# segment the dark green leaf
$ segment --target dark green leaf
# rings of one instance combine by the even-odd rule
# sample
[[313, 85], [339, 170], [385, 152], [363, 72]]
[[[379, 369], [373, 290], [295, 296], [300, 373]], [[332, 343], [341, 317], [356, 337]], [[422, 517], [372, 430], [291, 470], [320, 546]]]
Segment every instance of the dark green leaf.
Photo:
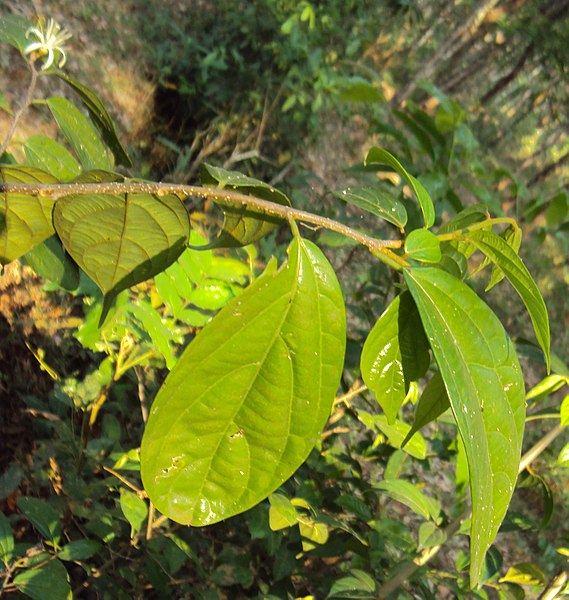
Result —
[[145, 501], [136, 494], [121, 487], [120, 492], [120, 507], [125, 517], [131, 526], [131, 538], [135, 537], [142, 527], [148, 513], [148, 507]]
[[373, 147], [368, 153], [365, 162], [367, 164], [372, 163], [376, 163], [388, 165], [406, 180], [415, 193], [419, 202], [423, 216], [425, 227], [428, 228], [434, 224], [435, 218], [435, 212], [433, 203], [428, 193], [422, 184], [414, 177], [407, 172], [396, 158], [387, 151], [377, 147]]
[[514, 347], [496, 316], [468, 286], [445, 272], [433, 267], [420, 267], [404, 271], [405, 280], [415, 300], [447, 390], [453, 413], [466, 450], [470, 471], [470, 483], [473, 509], [471, 543], [471, 586], [477, 586], [486, 552], [493, 540], [503, 519], [516, 484], [525, 416], [525, 403], [523, 379]]
[[[85, 195], [68, 196], [58, 201], [54, 211], [54, 225], [66, 249], [75, 261], [97, 284], [106, 296], [101, 322], [103, 321], [112, 302], [118, 293], [152, 277], [172, 264], [183, 251], [189, 236], [189, 216], [182, 202], [177, 196], [169, 195], [160, 197], [149, 194], [127, 194], [123, 195], [91, 194]], [[114, 176], [103, 173], [91, 172], [81, 176], [77, 181], [104, 181]]]
[[375, 597], [374, 593], [376, 589], [376, 584], [373, 578], [365, 572], [358, 569], [352, 569], [349, 576], [343, 577], [334, 581], [331, 587], [327, 598], [337, 600], [353, 600], [370, 599]]
[[14, 551], [14, 539], [12, 534], [10, 522], [4, 514], [3, 512], [0, 512], [0, 561], [7, 563], [11, 560], [13, 549]]
[[83, 560], [90, 558], [97, 553], [101, 546], [100, 542], [93, 540], [75, 540], [77, 541], [72, 541], [64, 546], [57, 556], [62, 560], [70, 561]]
[[373, 488], [381, 491], [393, 499], [407, 506], [414, 512], [425, 519], [429, 519], [438, 522], [441, 510], [439, 502], [425, 495], [414, 485], [407, 481], [399, 479], [393, 480], [386, 480], [373, 484]]
[[30, 42], [26, 37], [26, 33], [29, 28], [33, 26], [30, 20], [24, 16], [12, 14], [4, 14], [0, 16], [0, 42], [4, 42], [9, 44], [17, 49], [23, 54], [24, 49]]
[[432, 521], [425, 521], [419, 526], [418, 535], [418, 551], [428, 548], [441, 545], [446, 541], [447, 537], [445, 531]]
[[[265, 215], [245, 207], [238, 207], [223, 203], [220, 199], [219, 203], [224, 209], [224, 221], [223, 228], [218, 237], [207, 248], [234, 247], [241, 247], [260, 239], [281, 223], [281, 219]], [[234, 171], [230, 171], [204, 163], [201, 174], [203, 185], [225, 189], [234, 190], [240, 193], [253, 196], [290, 207], [290, 200], [281, 192], [263, 182]]]
[[405, 241], [405, 251], [410, 258], [420, 262], [433, 263], [439, 262], [441, 258], [441, 250], [439, 238], [428, 230], [422, 229], [417, 229], [410, 232]]
[[[0, 264], [5, 264], [23, 255], [53, 234], [52, 213], [54, 203], [52, 199], [44, 197], [2, 192], [0, 196]], [[31, 167], [5, 166], [0, 169], [1, 183], [57, 183], [56, 179], [49, 174]]]
[[400, 407], [405, 399], [409, 382], [419, 379], [427, 370], [430, 360], [427, 343], [415, 305], [409, 294], [403, 294], [396, 298], [378, 320], [364, 343], [361, 357], [360, 366], [364, 382], [374, 393], [390, 424], [394, 422]]
[[73, 262], [65, 251], [58, 237], [53, 235], [26, 254], [24, 258], [28, 265], [40, 276], [52, 282], [69, 291], [73, 291], [78, 287], [80, 279], [79, 270], [75, 262]]
[[414, 421], [411, 429], [402, 444], [402, 447], [409, 441], [414, 434], [427, 424], [435, 420], [451, 406], [441, 374], [437, 371], [433, 376], [425, 388], [415, 408]]
[[100, 99], [92, 89], [86, 86], [67, 74], [56, 70], [55, 74], [72, 88], [76, 92], [87, 109], [94, 123], [98, 129], [103, 139], [111, 150], [115, 158], [116, 163], [128, 167], [133, 166], [127, 154], [118, 137], [116, 127], [114, 122]]
[[464, 236], [467, 241], [473, 244], [494, 262], [503, 272], [514, 288], [519, 294], [527, 309], [533, 324], [537, 339], [541, 346], [544, 354], [548, 371], [550, 366], [550, 336], [549, 321], [546, 307], [540, 292], [524, 264], [515, 251], [510, 247], [506, 241], [490, 231], [479, 230], [471, 232], [465, 232]]
[[61, 181], [68, 181], [81, 174], [81, 167], [73, 155], [62, 145], [50, 138], [40, 135], [35, 135], [25, 139], [24, 148], [28, 164], [31, 166], [48, 172]]
[[17, 506], [44, 538], [56, 544], [59, 543], [62, 527], [60, 516], [46, 501], [30, 497], [19, 497], [17, 500]]
[[69, 576], [65, 567], [58, 559], [48, 561], [33, 569], [29, 569], [18, 574], [14, 579], [13, 584], [23, 593], [35, 600], [65, 600], [72, 600], [72, 593], [69, 581]]
[[567, 192], [563, 191], [552, 198], [547, 207], [545, 214], [545, 217], [548, 227], [556, 227], [566, 220], [569, 208], [569, 198]]
[[345, 316], [341, 291], [333, 270], [319, 249], [310, 242], [295, 239], [289, 247], [289, 261], [276, 273], [272, 269], [226, 306], [190, 344], [172, 371], [155, 399], [143, 439], [141, 451], [141, 473], [146, 490], [159, 511], [178, 522], [201, 526], [221, 520], [250, 508], [279, 487], [303, 462], [316, 442], [329, 414], [342, 371], [345, 346]]
[[407, 222], [407, 213], [403, 204], [398, 200], [384, 193], [377, 189], [365, 187], [359, 187], [355, 188], [348, 188], [335, 194], [340, 199], [354, 205], [391, 223], [398, 227], [402, 232]]
[[62, 97], [51, 97], [46, 100], [54, 118], [65, 137], [71, 145], [85, 170], [101, 169], [106, 170], [111, 170], [113, 165], [105, 147], [100, 138], [97, 130], [92, 123], [73, 103]]

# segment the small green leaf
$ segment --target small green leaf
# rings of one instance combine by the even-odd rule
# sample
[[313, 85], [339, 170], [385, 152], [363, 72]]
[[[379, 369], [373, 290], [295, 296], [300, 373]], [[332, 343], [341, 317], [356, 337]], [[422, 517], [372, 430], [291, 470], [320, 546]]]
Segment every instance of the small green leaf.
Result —
[[77, 541], [72, 541], [64, 546], [57, 556], [62, 560], [69, 561], [84, 560], [90, 558], [100, 550], [102, 544], [95, 540], [75, 540]]
[[270, 507], [269, 512], [269, 525], [271, 530], [275, 531], [295, 525], [298, 520], [297, 512], [295, 507], [287, 497], [278, 493], [274, 493], [269, 496]]
[[115, 158], [116, 163], [128, 167], [132, 166], [131, 161], [127, 154], [118, 137], [116, 127], [114, 122], [100, 99], [94, 91], [67, 74], [60, 71], [55, 71], [54, 74], [64, 81], [76, 92], [87, 109], [94, 123], [98, 129], [103, 139], [111, 150]]
[[26, 254], [24, 258], [28, 265], [39, 275], [45, 279], [52, 282], [69, 291], [73, 291], [78, 287], [80, 279], [79, 269], [64, 250], [60, 240], [57, 236], [53, 235]]
[[564, 398], [561, 404], [560, 411], [560, 426], [563, 427], [569, 425], [569, 395]]
[[404, 178], [416, 194], [423, 216], [425, 228], [429, 228], [434, 224], [435, 218], [435, 212], [433, 203], [427, 191], [421, 183], [421, 182], [407, 172], [395, 157], [385, 150], [378, 147], [372, 147], [368, 153], [365, 161], [366, 165], [370, 163], [376, 163], [388, 165]]
[[380, 90], [366, 80], [360, 77], [355, 76], [340, 79], [336, 84], [338, 92], [339, 99], [344, 102], [356, 102], [377, 103], [383, 101], [383, 96]]
[[44, 538], [55, 544], [59, 543], [62, 527], [60, 515], [45, 501], [31, 497], [19, 497], [16, 504], [28, 520], [39, 532]]
[[[217, 238], [209, 244], [207, 248], [236, 247], [241, 247], [260, 239], [281, 223], [282, 219], [266, 215], [252, 209], [227, 204], [216, 200], [224, 209], [224, 222], [222, 230]], [[223, 189], [233, 190], [246, 195], [250, 195], [290, 207], [290, 201], [285, 195], [268, 184], [234, 171], [230, 171], [203, 163], [201, 175], [203, 185]]]
[[120, 492], [120, 506], [124, 515], [131, 527], [130, 537], [134, 538], [141, 529], [144, 522], [148, 514], [148, 507], [145, 501], [136, 494], [121, 487]]
[[420, 524], [418, 531], [418, 545], [417, 550], [420, 551], [426, 548], [430, 548], [441, 545], [446, 542], [447, 536], [445, 531], [432, 521], [425, 521]]
[[485, 553], [490, 546], [504, 517], [516, 483], [525, 417], [525, 398], [522, 374], [514, 347], [496, 316], [484, 302], [463, 282], [434, 267], [418, 267], [404, 271], [405, 280], [416, 303], [446, 388], [453, 413], [466, 450], [470, 472], [470, 482], [473, 510], [471, 540], [471, 587], [476, 586], [479, 580]]
[[411, 428], [408, 424], [397, 419], [391, 426], [384, 415], [376, 415], [373, 420], [378, 429], [387, 437], [390, 445], [396, 448], [400, 448], [406, 453], [420, 460], [426, 459], [426, 442], [420, 433], [415, 433], [411, 439], [406, 444], [403, 449], [403, 442], [406, 438]]
[[[54, 203], [52, 199], [39, 196], [1, 192], [0, 197], [0, 264], [5, 264], [23, 255], [53, 234], [52, 213]], [[47, 173], [31, 167], [5, 166], [0, 169], [1, 183], [57, 183], [56, 179]]]
[[432, 520], [436, 522], [439, 520], [441, 509], [439, 502], [423, 494], [416, 486], [409, 482], [401, 479], [386, 480], [373, 484], [373, 488], [381, 491], [393, 499], [409, 507], [413, 512], [427, 520]]
[[26, 33], [29, 28], [33, 26], [32, 22], [24, 16], [12, 14], [4, 14], [0, 16], [0, 41], [7, 43], [17, 49], [23, 54], [25, 48], [30, 42], [26, 37]]
[[308, 551], [314, 549], [318, 545], [323, 545], [328, 541], [329, 535], [328, 527], [324, 523], [316, 521], [310, 518], [305, 518], [298, 521], [299, 529], [302, 540], [302, 545], [303, 551]]
[[35, 568], [29, 569], [20, 573], [15, 577], [13, 582], [17, 589], [34, 600], [64, 600], [72, 600], [72, 592], [67, 571], [63, 564], [57, 559], [53, 559], [46, 562]]
[[564, 190], [552, 198], [547, 207], [545, 214], [546, 223], [550, 227], [556, 227], [566, 220], [569, 209], [569, 195]]
[[433, 263], [439, 262], [441, 258], [441, 250], [439, 238], [431, 232], [425, 229], [417, 229], [410, 232], [405, 241], [405, 251], [410, 258], [420, 262]]
[[[510, 226], [505, 231], [503, 235], [504, 241], [513, 249], [516, 254], [518, 254], [522, 240], [522, 232], [520, 228], [515, 228]], [[494, 264], [490, 280], [485, 290], [488, 291], [491, 289], [504, 278], [505, 274], [499, 267], [497, 264]], [[485, 261], [489, 259], [485, 256]]]
[[0, 512], [0, 560], [7, 564], [11, 560], [14, 547], [14, 539], [12, 534], [10, 522], [3, 512]]
[[216, 522], [248, 509], [273, 492], [302, 464], [317, 441], [330, 412], [342, 371], [345, 346], [345, 315], [341, 291], [333, 270], [319, 249], [311, 243], [295, 238], [289, 249], [289, 261], [277, 272], [272, 268], [223, 309], [189, 345], [166, 380], [154, 402], [144, 435], [141, 450], [141, 474], [146, 490], [159, 511], [176, 521], [201, 526]]
[[509, 582], [523, 585], [542, 586], [546, 584], [546, 577], [545, 575], [538, 566], [532, 563], [521, 563], [509, 568], [505, 576], [498, 581], [503, 582]]
[[569, 443], [567, 443], [562, 449], [558, 455], [557, 464], [563, 467], [569, 467]]
[[416, 307], [410, 295], [405, 293], [395, 299], [378, 320], [364, 343], [360, 364], [363, 379], [366, 385], [373, 391], [389, 422], [394, 422], [400, 407], [405, 399], [409, 382], [414, 381], [423, 376], [428, 368], [430, 360], [427, 343]]
[[562, 388], [565, 385], [569, 385], [569, 376], [554, 374], [552, 374], [547, 376], [535, 385], [526, 395], [526, 400], [536, 402], [542, 398], [550, 395]]
[[62, 97], [51, 97], [46, 100], [54, 118], [65, 137], [71, 145], [85, 170], [101, 169], [110, 171], [114, 166], [100, 137], [97, 130], [92, 123], [73, 103]]
[[425, 388], [415, 408], [414, 421], [411, 429], [402, 443], [402, 448], [407, 443], [416, 432], [429, 423], [435, 420], [451, 406], [441, 374], [437, 371], [433, 376]]
[[349, 576], [343, 577], [334, 581], [329, 591], [328, 599], [351, 600], [363, 600], [375, 598], [376, 583], [370, 575], [358, 569], [352, 569]]
[[520, 258], [505, 240], [490, 231], [479, 230], [471, 232], [465, 232], [464, 236], [467, 241], [473, 244], [497, 265], [503, 272], [514, 288], [519, 294], [527, 309], [533, 324], [537, 339], [541, 346], [545, 357], [548, 371], [550, 367], [550, 336], [549, 321], [546, 307], [540, 292], [530, 274]]
[[13, 116], [13, 112], [8, 101], [7, 100], [4, 94], [5, 93], [0, 92], [0, 110], [5, 112], [11, 116]]
[[407, 212], [403, 204], [398, 200], [384, 193], [377, 189], [366, 187], [359, 187], [355, 188], [348, 188], [335, 194], [339, 199], [356, 206], [398, 227], [402, 232], [407, 222]]
[[61, 181], [68, 181], [78, 176], [81, 172], [81, 167], [73, 155], [62, 145], [48, 137], [40, 135], [35, 135], [27, 138], [24, 144], [24, 149], [28, 164], [31, 166], [48, 172]]
[[[91, 194], [68, 196], [58, 201], [55, 207], [53, 220], [56, 230], [66, 249], [75, 261], [95, 282], [106, 296], [101, 323], [117, 294], [157, 274], [174, 262], [183, 251], [189, 236], [189, 216], [182, 202], [177, 196], [169, 195], [160, 197], [149, 194], [127, 194], [121, 195]], [[116, 176], [102, 172], [91, 172], [81, 175], [76, 182], [105, 181]]]

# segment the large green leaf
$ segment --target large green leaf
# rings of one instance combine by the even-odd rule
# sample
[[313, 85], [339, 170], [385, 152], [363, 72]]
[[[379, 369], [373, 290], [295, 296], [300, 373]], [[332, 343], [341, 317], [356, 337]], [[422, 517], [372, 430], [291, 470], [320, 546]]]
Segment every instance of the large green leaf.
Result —
[[29, 40], [26, 37], [26, 32], [32, 25], [31, 21], [24, 16], [12, 14], [4, 14], [0, 16], [0, 41], [10, 44], [22, 53], [27, 45], [29, 44]]
[[339, 198], [347, 203], [352, 204], [372, 214], [389, 222], [397, 226], [402, 233], [407, 222], [407, 212], [404, 206], [399, 200], [384, 193], [377, 189], [365, 187], [359, 187], [355, 188], [348, 188], [335, 194]]
[[360, 366], [364, 382], [374, 393], [390, 424], [394, 423], [400, 407], [406, 396], [409, 382], [416, 380], [424, 375], [429, 365], [430, 359], [427, 342], [416, 307], [409, 293], [404, 293], [395, 298], [378, 320], [364, 343], [360, 362]]
[[151, 500], [161, 512], [176, 521], [201, 526], [216, 522], [248, 509], [266, 497], [290, 477], [305, 459], [316, 442], [329, 414], [342, 371], [345, 346], [345, 314], [341, 291], [333, 270], [319, 249], [312, 243], [296, 238], [289, 247], [287, 263], [276, 273], [273, 267], [223, 309], [189, 345], [161, 388], [153, 404], [141, 447], [141, 476]]
[[[53, 200], [49, 198], [16, 193], [2, 192], [0, 196], [0, 264], [5, 264], [21, 256], [53, 234], [52, 216]], [[57, 183], [56, 179], [49, 174], [31, 167], [5, 166], [0, 169], [1, 183]]]
[[[138, 193], [120, 195], [96, 194], [67, 196], [57, 202], [54, 212], [54, 226], [66, 249], [75, 261], [95, 282], [106, 296], [102, 321], [112, 301], [118, 293], [151, 277], [165, 269], [183, 252], [189, 236], [189, 216], [181, 200], [174, 195], [160, 196]], [[103, 172], [90, 172], [79, 177], [76, 182], [92, 182], [114, 180], [121, 177]]]
[[434, 224], [435, 218], [435, 212], [433, 203], [427, 191], [420, 181], [406, 171], [399, 161], [395, 157], [385, 150], [378, 147], [372, 147], [369, 151], [365, 160], [366, 164], [373, 163], [385, 164], [389, 166], [405, 179], [416, 194], [423, 216], [425, 227], [428, 228]]
[[54, 118], [65, 137], [72, 147], [85, 170], [100, 169], [109, 170], [113, 168], [112, 161], [101, 139], [97, 130], [89, 119], [72, 103], [64, 97], [49, 97], [46, 101]]
[[470, 481], [473, 511], [471, 534], [471, 586], [478, 583], [486, 552], [493, 540], [504, 517], [516, 483], [525, 417], [525, 399], [523, 379], [514, 347], [496, 316], [484, 302], [465, 284], [444, 271], [433, 267], [418, 267], [404, 271], [405, 280], [416, 302], [425, 330], [445, 384], [453, 413], [465, 447], [470, 470]]
[[26, 155], [27, 163], [31, 166], [48, 172], [61, 181], [68, 181], [78, 176], [81, 172], [81, 167], [75, 158], [64, 146], [48, 137], [40, 135], [29, 136], [24, 143], [24, 148]]
[[49, 555], [46, 554], [46, 561], [35, 568], [29, 569], [19, 573], [14, 579], [13, 583], [19, 590], [29, 597], [35, 600], [45, 600], [47, 597], [50, 600], [72, 600], [72, 593], [69, 581], [69, 576], [66, 569], [58, 559], [49, 560]]
[[465, 232], [464, 237], [486, 255], [503, 272], [505, 276], [519, 294], [527, 309], [533, 324], [537, 339], [543, 351], [548, 370], [550, 366], [550, 334], [549, 321], [546, 307], [540, 292], [530, 274], [521, 259], [513, 248], [504, 239], [490, 231], [481, 230], [470, 232]]
[[127, 154], [118, 137], [115, 124], [101, 100], [93, 90], [62, 71], [56, 71], [55, 74], [72, 88], [76, 92], [87, 109], [95, 125], [98, 129], [103, 139], [111, 150], [115, 158], [116, 163], [128, 167], [132, 165], [131, 161]]
[[[224, 212], [224, 222], [222, 230], [217, 238], [207, 248], [234, 247], [241, 247], [259, 240], [266, 235], [283, 220], [242, 207], [226, 204], [219, 200], [218, 204], [222, 205]], [[230, 171], [204, 163], [202, 167], [201, 177], [203, 185], [238, 191], [243, 194], [254, 196], [280, 204], [290, 206], [290, 200], [285, 195], [268, 184], [234, 171]]]

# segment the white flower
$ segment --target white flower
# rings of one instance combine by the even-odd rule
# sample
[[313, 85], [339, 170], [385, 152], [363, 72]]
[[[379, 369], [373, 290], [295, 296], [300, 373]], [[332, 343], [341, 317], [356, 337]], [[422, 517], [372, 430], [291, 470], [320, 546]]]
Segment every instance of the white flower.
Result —
[[32, 27], [27, 30], [26, 35], [27, 40], [32, 36], [38, 39], [26, 46], [24, 50], [25, 55], [34, 53], [33, 60], [43, 57], [44, 63], [41, 70], [49, 69], [57, 60], [57, 66], [62, 67], [66, 61], [66, 54], [63, 48], [63, 44], [72, 36], [67, 30], [61, 28], [51, 17], [44, 28], [44, 20], [36, 27]]

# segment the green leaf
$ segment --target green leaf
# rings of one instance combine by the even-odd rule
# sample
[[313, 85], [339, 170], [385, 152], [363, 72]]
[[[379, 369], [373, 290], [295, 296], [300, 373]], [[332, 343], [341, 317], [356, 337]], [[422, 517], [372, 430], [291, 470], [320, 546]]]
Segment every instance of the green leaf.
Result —
[[397, 419], [394, 424], [389, 424], [384, 415], [375, 415], [373, 421], [379, 430], [387, 437], [390, 445], [396, 448], [400, 448], [406, 453], [420, 460], [426, 459], [426, 442], [420, 433], [416, 433], [403, 448], [403, 442], [406, 438], [411, 428], [408, 424]]
[[349, 576], [343, 577], [334, 581], [326, 598], [338, 600], [355, 600], [370, 599], [375, 597], [376, 584], [373, 578], [365, 572], [358, 569], [352, 569]]
[[32, 22], [27, 18], [23, 16], [12, 14], [4, 14], [0, 16], [0, 41], [7, 43], [17, 49], [23, 54], [24, 49], [30, 42], [26, 37], [26, 33], [29, 28], [33, 26]]
[[62, 245], [57, 236], [53, 235], [26, 254], [24, 258], [28, 265], [40, 276], [52, 282], [69, 291], [73, 291], [78, 287], [80, 279], [79, 269], [64, 250]]
[[84, 560], [90, 558], [100, 550], [102, 544], [95, 540], [75, 540], [77, 541], [72, 541], [64, 546], [57, 556], [62, 560], [69, 561]]
[[329, 530], [325, 523], [315, 521], [314, 519], [309, 518], [305, 518], [298, 521], [299, 529], [302, 541], [302, 548], [304, 552], [314, 549], [318, 545], [323, 545], [328, 541], [329, 535]]
[[89, 112], [91, 118], [105, 142], [111, 150], [114, 156], [116, 163], [128, 167], [132, 166], [131, 161], [126, 152], [119, 139], [115, 124], [101, 100], [93, 90], [62, 71], [56, 71], [53, 73], [70, 86], [78, 95]]
[[29, 165], [48, 172], [61, 181], [68, 181], [81, 174], [81, 167], [73, 155], [62, 145], [48, 137], [40, 135], [35, 135], [26, 139], [24, 146], [27, 161]]
[[426, 548], [442, 545], [446, 541], [447, 537], [445, 531], [438, 526], [434, 521], [425, 521], [420, 524], [418, 531], [418, 546], [417, 550], [420, 551]]
[[[2, 192], [0, 196], [0, 264], [5, 264], [23, 255], [53, 234], [52, 215], [54, 200], [45, 197]], [[31, 167], [5, 166], [0, 169], [1, 183], [57, 183], [56, 179], [49, 174]]]
[[526, 395], [526, 401], [533, 400], [534, 404], [542, 398], [554, 393], [565, 385], [569, 385], [569, 376], [554, 374], [552, 374], [547, 376], [535, 385]]
[[500, 268], [520, 296], [527, 309], [533, 324], [537, 339], [543, 351], [548, 371], [550, 367], [550, 336], [549, 321], [546, 307], [540, 292], [530, 274], [517, 253], [510, 247], [506, 241], [490, 231], [479, 230], [471, 232], [464, 232], [464, 239], [473, 244]]
[[339, 99], [344, 102], [358, 102], [375, 103], [383, 101], [383, 96], [380, 90], [361, 77], [354, 76], [343, 78], [335, 83], [338, 93]]
[[451, 406], [441, 374], [437, 371], [433, 376], [425, 388], [415, 408], [414, 421], [410, 430], [403, 442], [402, 447], [407, 443], [416, 432], [429, 423], [435, 420]]
[[[68, 196], [58, 201], [55, 207], [53, 220], [56, 230], [66, 249], [78, 265], [91, 277], [106, 296], [101, 322], [102, 323], [114, 299], [118, 293], [152, 277], [172, 264], [183, 251], [189, 236], [189, 216], [182, 202], [177, 196], [169, 195], [160, 197], [149, 194], [126, 194], [122, 195], [90, 194]], [[76, 182], [105, 181], [114, 176], [105, 173], [92, 172], [81, 175]]]
[[71, 145], [85, 170], [101, 169], [106, 170], [111, 170], [113, 165], [105, 147], [100, 138], [97, 130], [92, 123], [73, 103], [62, 97], [52, 97], [45, 100], [54, 118], [65, 137]]
[[148, 507], [145, 501], [136, 494], [121, 487], [120, 492], [120, 506], [124, 515], [131, 527], [130, 537], [134, 538], [140, 530], [148, 514]]
[[[206, 247], [210, 248], [233, 247], [241, 247], [261, 239], [282, 222], [282, 219], [262, 214], [252, 209], [226, 204], [219, 200], [215, 200], [224, 209], [224, 222], [222, 230], [217, 238]], [[281, 192], [263, 182], [234, 171], [230, 171], [203, 163], [201, 175], [203, 185], [223, 189], [233, 190], [246, 195], [250, 195], [290, 207], [290, 200]]]
[[550, 227], [556, 227], [566, 220], [569, 209], [569, 195], [564, 190], [552, 198], [547, 207], [545, 214], [546, 223]]
[[270, 507], [269, 512], [269, 525], [271, 530], [275, 531], [295, 525], [298, 520], [297, 512], [295, 507], [287, 497], [278, 493], [274, 493], [269, 496]]
[[569, 441], [561, 450], [558, 456], [557, 463], [559, 465], [563, 467], [569, 467]]
[[386, 480], [373, 484], [373, 488], [381, 491], [393, 499], [409, 507], [413, 512], [427, 520], [438, 521], [440, 516], [441, 508], [438, 501], [425, 495], [414, 485], [407, 481], [398, 479]]
[[[72, 600], [72, 593], [69, 581], [69, 576], [65, 567], [58, 559], [48, 561], [34, 569], [29, 569], [18, 574], [14, 579], [13, 583], [20, 591], [35, 600], [46, 600], [47, 596], [51, 600]], [[45, 593], [49, 590], [48, 594]]]
[[560, 426], [563, 427], [569, 425], [569, 395], [564, 398], [561, 404], [560, 411]]
[[498, 581], [503, 582], [509, 582], [523, 585], [542, 586], [546, 584], [546, 577], [545, 575], [538, 566], [532, 563], [521, 563], [509, 568], [505, 576]]
[[11, 559], [14, 548], [14, 539], [12, 534], [10, 522], [3, 512], [0, 512], [0, 560], [7, 564]]
[[[522, 233], [521, 229], [510, 226], [505, 231], [503, 235], [504, 241], [513, 249], [516, 254], [518, 254], [521, 245], [522, 237]], [[504, 278], [505, 274], [504, 273], [497, 264], [494, 264], [490, 280], [485, 290], [488, 291], [491, 289]], [[489, 259], [485, 256], [485, 261]]]
[[62, 527], [60, 515], [45, 501], [31, 497], [19, 497], [16, 504], [28, 520], [39, 532], [44, 538], [55, 544], [59, 543]]
[[402, 233], [407, 222], [407, 212], [404, 206], [399, 200], [388, 195], [377, 189], [366, 187], [358, 187], [354, 188], [348, 188], [335, 194], [339, 199], [356, 206], [378, 217], [383, 219], [396, 226], [397, 226]]
[[465, 446], [469, 467], [473, 510], [471, 536], [471, 587], [477, 586], [486, 552], [493, 540], [503, 519], [516, 484], [525, 416], [524, 384], [517, 356], [513, 345], [496, 316], [482, 300], [463, 282], [434, 267], [419, 267], [404, 271], [405, 280], [415, 300], [448, 394], [452, 410]]
[[441, 258], [441, 248], [439, 238], [430, 231], [423, 229], [417, 229], [410, 232], [406, 239], [404, 248], [409, 257], [420, 262], [433, 263], [439, 262]]
[[5, 96], [4, 93], [0, 92], [0, 110], [5, 112], [11, 116], [13, 116], [13, 111], [10, 106], [10, 105]]
[[223, 309], [189, 345], [156, 396], [141, 446], [141, 475], [150, 498], [159, 510], [173, 520], [198, 526], [214, 523], [250, 508], [274, 491], [301, 465], [316, 442], [329, 415], [342, 371], [345, 346], [345, 315], [341, 291], [333, 270], [319, 249], [310, 242], [295, 239], [289, 248], [289, 260], [276, 274], [272, 268]]
[[428, 368], [430, 360], [428, 345], [415, 304], [408, 292], [396, 297], [378, 320], [364, 343], [360, 362], [360, 366], [364, 382], [374, 393], [378, 402], [386, 414], [388, 422], [392, 424], [395, 420], [399, 409], [405, 399], [409, 382], [414, 381], [423, 376]]

